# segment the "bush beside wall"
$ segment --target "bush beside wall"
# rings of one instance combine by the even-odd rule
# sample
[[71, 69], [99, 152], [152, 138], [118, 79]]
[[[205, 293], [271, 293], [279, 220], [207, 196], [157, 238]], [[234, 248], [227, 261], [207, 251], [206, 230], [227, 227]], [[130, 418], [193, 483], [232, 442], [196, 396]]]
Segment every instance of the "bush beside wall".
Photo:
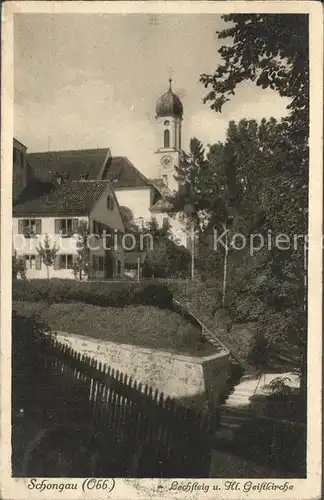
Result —
[[81, 302], [93, 305], [107, 307], [121, 307], [138, 304], [145, 305], [153, 305], [165, 309], [173, 309], [173, 295], [168, 286], [157, 282], [143, 283], [115, 282], [82, 282], [67, 280], [51, 279], [53, 280], [13, 280], [13, 301], [44, 302], [50, 304], [61, 302]]

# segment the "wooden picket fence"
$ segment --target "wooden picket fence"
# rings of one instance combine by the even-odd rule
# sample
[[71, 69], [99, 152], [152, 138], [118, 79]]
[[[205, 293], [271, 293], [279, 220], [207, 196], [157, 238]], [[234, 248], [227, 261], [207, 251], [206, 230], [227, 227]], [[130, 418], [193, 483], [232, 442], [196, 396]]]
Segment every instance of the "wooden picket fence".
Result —
[[[117, 475], [133, 477], [208, 477], [213, 436], [219, 425], [219, 415], [206, 415], [184, 406], [146, 385], [139, 383], [132, 377], [94, 359], [80, 353], [52, 338], [47, 338], [36, 346], [36, 360], [33, 371], [37, 378], [38, 390], [44, 410], [48, 414], [55, 415], [55, 421], [62, 426], [86, 427], [99, 437], [100, 449], [96, 450], [102, 456], [97, 469], [91, 470], [91, 475]], [[119, 463], [112, 465], [112, 456], [117, 454]]]

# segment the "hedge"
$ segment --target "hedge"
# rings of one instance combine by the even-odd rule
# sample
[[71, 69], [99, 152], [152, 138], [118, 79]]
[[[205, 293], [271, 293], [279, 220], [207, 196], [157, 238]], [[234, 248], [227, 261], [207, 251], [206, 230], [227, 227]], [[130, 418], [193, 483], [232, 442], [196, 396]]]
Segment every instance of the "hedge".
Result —
[[165, 308], [173, 310], [173, 295], [168, 286], [160, 283], [154, 283], [104, 282], [81, 282], [70, 280], [50, 279], [52, 280], [13, 280], [13, 301], [44, 302], [51, 304], [61, 302], [80, 302], [100, 306], [123, 307], [129, 305], [153, 305], [165, 309]]

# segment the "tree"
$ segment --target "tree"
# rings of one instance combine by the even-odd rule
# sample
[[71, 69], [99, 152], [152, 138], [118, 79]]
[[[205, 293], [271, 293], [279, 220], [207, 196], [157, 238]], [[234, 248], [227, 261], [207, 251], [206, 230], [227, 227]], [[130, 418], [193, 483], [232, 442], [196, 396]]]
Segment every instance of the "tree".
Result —
[[89, 237], [90, 236], [88, 224], [84, 221], [80, 221], [76, 229], [77, 242], [76, 243], [77, 253], [76, 258], [73, 264], [73, 270], [76, 278], [78, 276], [80, 280], [87, 276], [88, 276], [90, 264], [90, 251], [88, 243]]
[[149, 233], [152, 238], [153, 244], [152, 248], [148, 247], [146, 250], [146, 257], [143, 270], [143, 276], [148, 277], [167, 278], [165, 277], [184, 275], [188, 272], [189, 267], [190, 255], [187, 249], [182, 246], [177, 245], [172, 239], [171, 225], [168, 219], [164, 220], [162, 225], [160, 226], [154, 217], [146, 225], [143, 230], [144, 234]]
[[48, 234], [45, 235], [44, 244], [41, 241], [36, 249], [42, 261], [46, 267], [47, 273], [47, 279], [49, 279], [49, 273], [50, 267], [52, 267], [56, 256], [59, 250], [55, 243], [52, 245], [49, 237]]
[[129, 230], [133, 230], [135, 228], [134, 215], [131, 209], [125, 206], [120, 206], [120, 213], [121, 215], [126, 228]]
[[216, 111], [221, 111], [225, 103], [229, 101], [239, 84], [249, 79], [263, 88], [270, 88], [279, 92], [281, 96], [289, 97], [291, 101], [288, 108], [291, 112], [287, 121], [290, 126], [290, 131], [297, 143], [303, 138], [304, 144], [300, 144], [300, 148], [304, 150], [308, 134], [309, 91], [308, 15], [278, 14], [232, 14], [222, 16], [223, 20], [231, 25], [218, 33], [218, 38], [227, 42], [218, 51], [222, 58], [222, 62], [211, 75], [202, 74], [200, 80], [206, 87], [210, 89], [204, 100]]
[[184, 222], [188, 222], [190, 226], [193, 224], [194, 228], [199, 231], [203, 229], [208, 223], [212, 214], [221, 218], [226, 211], [223, 195], [217, 174], [211, 167], [210, 162], [207, 160], [203, 144], [195, 137], [191, 139], [189, 153], [183, 152], [180, 166], [176, 168], [176, 178], [180, 186], [178, 192], [168, 198], [172, 206], [169, 211], [172, 216], [180, 213]]
[[148, 250], [143, 269], [143, 275], [146, 277], [160, 278], [175, 277], [184, 277], [188, 275], [190, 263], [190, 253], [185, 247], [177, 245], [172, 241], [168, 239], [164, 239], [156, 242], [152, 250]]
[[25, 261], [22, 257], [18, 257], [16, 252], [14, 249], [12, 257], [12, 279], [17, 279], [18, 275], [22, 279], [26, 279], [26, 268]]
[[[269, 198], [273, 197], [274, 191], [278, 192], [276, 199], [282, 198], [286, 202], [284, 211], [276, 210], [275, 218], [282, 213], [280, 224], [292, 225], [303, 233], [307, 231], [307, 212], [308, 154], [309, 106], [308, 26], [308, 15], [256, 14], [238, 15], [233, 14], [223, 16], [224, 21], [231, 25], [217, 34], [220, 40], [226, 39], [227, 44], [220, 47], [219, 52], [223, 61], [212, 74], [202, 74], [200, 80], [209, 90], [204, 100], [214, 111], [221, 112], [225, 104], [235, 92], [238, 85], [243, 81], [250, 80], [260, 86], [278, 91], [280, 95], [291, 99], [288, 107], [289, 115], [280, 123], [282, 142], [279, 148], [282, 161], [280, 174], [269, 187]], [[295, 215], [287, 220], [287, 212], [291, 212]], [[262, 135], [270, 132], [266, 129]]]
[[[267, 207], [266, 224], [276, 232], [288, 234], [307, 234], [308, 141], [309, 113], [308, 15], [270, 14], [238, 15], [232, 14], [223, 16], [223, 20], [230, 26], [218, 33], [218, 38], [227, 42], [218, 50], [223, 60], [212, 74], [202, 74], [200, 80], [208, 90], [204, 100], [214, 111], [221, 112], [226, 102], [230, 100], [240, 83], [249, 80], [264, 88], [270, 88], [291, 99], [287, 109], [290, 114], [279, 123], [281, 139], [276, 138], [272, 161], [262, 166], [272, 170], [267, 175], [267, 182], [263, 184], [260, 194], [262, 205]], [[266, 274], [267, 285], [262, 287], [265, 300], [286, 295], [287, 283], [298, 289], [286, 312], [283, 331], [287, 334], [292, 333], [291, 325], [298, 325], [294, 333], [295, 339], [303, 346], [304, 352], [301, 359], [301, 372], [305, 373], [306, 361], [306, 351], [305, 270], [305, 249], [300, 245], [296, 250], [284, 252], [273, 250], [268, 254]], [[280, 300], [275, 300], [276, 305], [272, 302], [272, 316], [277, 313], [276, 308], [280, 307]], [[261, 135], [268, 136], [271, 131], [265, 126]], [[271, 323], [268, 316], [268, 325], [271, 329]], [[275, 158], [279, 154], [279, 161]]]
[[153, 248], [147, 252], [146, 258], [144, 263], [143, 272], [143, 277], [162, 278], [167, 277], [167, 245], [166, 241], [156, 241]]

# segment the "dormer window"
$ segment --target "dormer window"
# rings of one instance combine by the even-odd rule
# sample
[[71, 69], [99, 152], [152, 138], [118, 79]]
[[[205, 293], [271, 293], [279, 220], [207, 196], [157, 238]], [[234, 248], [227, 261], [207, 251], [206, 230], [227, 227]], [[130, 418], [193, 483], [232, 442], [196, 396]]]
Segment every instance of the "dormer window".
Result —
[[108, 210], [113, 210], [114, 208], [114, 198], [110, 195], [108, 195], [107, 198], [107, 206]]
[[59, 185], [61, 185], [63, 181], [63, 176], [57, 173], [54, 176], [54, 178]]

